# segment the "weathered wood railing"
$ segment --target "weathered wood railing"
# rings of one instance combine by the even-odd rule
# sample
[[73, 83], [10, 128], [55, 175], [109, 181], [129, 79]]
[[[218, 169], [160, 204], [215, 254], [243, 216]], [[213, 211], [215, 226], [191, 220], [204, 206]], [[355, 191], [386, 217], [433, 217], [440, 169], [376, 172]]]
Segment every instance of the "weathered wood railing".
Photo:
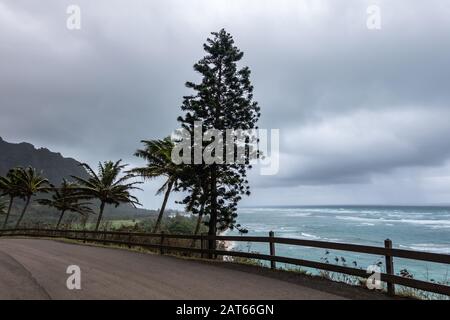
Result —
[[[386, 283], [389, 295], [395, 294], [395, 284], [399, 285], [450, 296], [450, 286], [396, 275], [394, 269], [394, 257], [439, 263], [450, 264], [450, 255], [416, 251], [392, 248], [392, 243], [389, 239], [385, 241], [385, 247], [381, 247], [351, 244], [275, 237], [272, 231], [268, 237], [242, 236], [183, 235], [162, 233], [157, 234], [132, 232], [104, 231], [73, 230], [37, 229], [7, 229], [0, 231], [0, 236], [16, 236], [62, 238], [88, 242], [99, 242], [105, 244], [114, 244], [130, 246], [136, 246], [157, 249], [162, 255], [166, 251], [171, 251], [197, 253], [202, 256], [226, 256], [241, 257], [269, 261], [271, 268], [275, 269], [277, 262], [335, 272], [365, 278], [371, 275], [365, 270], [350, 267], [288, 257], [277, 256], [275, 252], [275, 244], [282, 244], [355, 252], [367, 254], [384, 256], [386, 263], [386, 273], [380, 273], [380, 280]], [[268, 243], [270, 255], [250, 252], [231, 251], [220, 249], [213, 250], [208, 248], [208, 240], [223, 241], [235, 241]], [[169, 239], [183, 239], [200, 241], [200, 248], [189, 245], [185, 247], [173, 246], [166, 244]]]

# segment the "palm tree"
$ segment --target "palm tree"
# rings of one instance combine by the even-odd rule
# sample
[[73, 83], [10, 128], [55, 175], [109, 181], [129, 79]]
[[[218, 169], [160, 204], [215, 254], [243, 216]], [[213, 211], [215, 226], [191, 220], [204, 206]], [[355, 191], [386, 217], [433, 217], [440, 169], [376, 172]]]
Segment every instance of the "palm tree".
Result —
[[153, 233], [157, 232], [160, 226], [170, 193], [176, 185], [182, 174], [182, 166], [173, 164], [171, 156], [174, 145], [170, 137], [167, 137], [162, 140], [143, 140], [140, 142], [144, 144], [144, 149], [138, 149], [134, 155], [147, 161], [147, 166], [135, 168], [129, 171], [131, 173], [141, 177], [145, 180], [148, 180], [163, 176], [166, 178], [165, 182], [157, 192], [158, 195], [164, 192], [164, 197], [162, 205], [160, 209], [158, 217], [153, 229]]
[[84, 198], [77, 194], [76, 184], [69, 182], [64, 178], [61, 185], [59, 188], [52, 186], [51, 190], [54, 191], [50, 199], [38, 199], [39, 204], [55, 208], [60, 212], [60, 215], [56, 227], [58, 230], [64, 215], [67, 212], [72, 212], [77, 213], [82, 215], [86, 215], [92, 213], [92, 209], [89, 207], [90, 203], [88, 202], [79, 202]]
[[18, 187], [17, 176], [18, 168], [13, 168], [15, 169], [10, 169], [5, 177], [0, 177], [0, 195], [9, 197], [9, 203], [8, 208], [6, 212], [6, 216], [2, 228], [5, 229], [7, 225], [10, 215], [13, 203], [16, 198], [22, 198], [22, 194]]
[[17, 186], [25, 200], [25, 204], [23, 208], [20, 216], [16, 224], [16, 230], [19, 226], [31, 201], [32, 196], [42, 192], [48, 192], [49, 188], [49, 184], [48, 180], [41, 175], [41, 173], [37, 173], [35, 169], [31, 167], [23, 168], [18, 167], [16, 176], [17, 178]]
[[76, 189], [78, 195], [88, 198], [96, 198], [100, 200], [100, 208], [95, 231], [98, 231], [104, 210], [106, 204], [113, 204], [116, 208], [122, 203], [128, 203], [134, 206], [140, 205], [138, 199], [130, 194], [130, 190], [141, 189], [134, 186], [139, 182], [129, 182], [127, 181], [135, 176], [127, 172], [125, 175], [121, 176], [121, 173], [127, 165], [120, 164], [122, 160], [115, 162], [110, 161], [100, 162], [98, 168], [98, 175], [88, 164], [84, 163], [82, 165], [87, 171], [90, 177], [86, 179], [74, 176], [72, 176], [79, 185]]

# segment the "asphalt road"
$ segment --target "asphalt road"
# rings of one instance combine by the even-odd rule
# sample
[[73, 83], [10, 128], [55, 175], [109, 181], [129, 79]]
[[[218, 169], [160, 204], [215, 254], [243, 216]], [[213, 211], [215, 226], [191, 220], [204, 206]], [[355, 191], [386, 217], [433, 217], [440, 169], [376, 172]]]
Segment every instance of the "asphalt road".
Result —
[[[338, 295], [317, 290], [308, 287], [278, 279], [212, 264], [166, 256], [139, 253], [131, 251], [116, 249], [72, 244], [49, 240], [23, 239], [10, 239], [2, 238], [0, 242], [0, 299], [344, 299]], [[81, 271], [81, 290], [68, 290], [66, 283], [69, 276], [66, 272], [69, 265], [78, 265]]]

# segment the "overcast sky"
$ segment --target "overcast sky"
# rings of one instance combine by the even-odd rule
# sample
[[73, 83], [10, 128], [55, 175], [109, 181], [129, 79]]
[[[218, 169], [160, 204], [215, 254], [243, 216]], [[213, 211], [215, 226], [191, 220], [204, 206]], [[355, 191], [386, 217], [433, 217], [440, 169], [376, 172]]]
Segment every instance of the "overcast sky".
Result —
[[[256, 170], [252, 174], [253, 195], [244, 201], [244, 205], [345, 204], [423, 204], [450, 203], [450, 3], [446, 0], [415, 1], [307, 0], [226, 0], [160, 0], [104, 0], [38, 1], [0, 0], [0, 136], [11, 142], [26, 141], [94, 165], [98, 160], [123, 159], [132, 165], [143, 164], [131, 156], [142, 139], [162, 138], [176, 129], [183, 95], [189, 92], [183, 85], [188, 80], [198, 80], [191, 66], [203, 56], [202, 45], [210, 33], [223, 27], [234, 36], [236, 43], [245, 53], [243, 63], [251, 68], [256, 99], [262, 108], [260, 128], [280, 128], [281, 151], [280, 170], [277, 176], [260, 176]], [[70, 30], [66, 28], [67, 6], [76, 3], [81, 9], [81, 30]], [[160, 207], [161, 198], [153, 196], [158, 185], [157, 181], [146, 185], [145, 192], [138, 195], [147, 208]], [[374, 4], [381, 8], [381, 30], [367, 29], [367, 7]]]

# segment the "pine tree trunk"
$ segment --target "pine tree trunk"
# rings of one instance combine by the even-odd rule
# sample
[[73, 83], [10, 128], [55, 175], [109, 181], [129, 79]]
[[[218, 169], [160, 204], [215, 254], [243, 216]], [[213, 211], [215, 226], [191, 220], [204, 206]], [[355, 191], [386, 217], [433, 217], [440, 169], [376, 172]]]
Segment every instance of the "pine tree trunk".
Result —
[[[203, 202], [200, 209], [199, 216], [198, 215], [196, 226], [194, 231], [194, 235], [198, 235], [204, 212], [204, 208], [205, 202]], [[191, 247], [195, 247], [196, 240], [194, 239], [191, 244]]]
[[64, 215], [65, 211], [66, 210], [62, 210], [58, 221], [56, 227], [57, 231], [58, 230]]
[[[216, 176], [217, 174], [216, 169], [216, 165], [213, 165], [211, 173], [211, 208], [209, 226], [209, 230], [208, 235], [211, 236], [216, 236], [217, 228], [217, 193]], [[213, 238], [208, 241], [208, 249], [211, 250], [215, 250], [216, 248], [216, 242]], [[209, 259], [212, 259], [214, 255], [211, 253], [208, 254]]]
[[98, 231], [102, 218], [105, 205], [105, 203], [103, 202], [101, 202], [99, 214], [95, 229], [95, 231]]
[[13, 203], [14, 199], [14, 197], [10, 197], [10, 200], [7, 213], [4, 221], [3, 228], [3, 229], [7, 229], [6, 228], [9, 218]]
[[31, 198], [31, 196], [28, 196], [24, 207], [18, 221], [17, 220], [16, 227], [14, 228], [18, 229], [22, 220], [29, 205]]
[[[217, 166], [214, 162], [211, 169], [211, 206], [209, 228], [208, 236], [216, 236], [217, 230], [217, 170]], [[214, 128], [217, 130], [223, 129], [220, 123], [220, 119], [222, 96], [222, 78], [223, 60], [221, 57], [219, 64], [218, 84], [215, 111]], [[216, 241], [211, 239], [208, 242], [208, 250], [216, 250]], [[214, 258], [214, 254], [207, 254], [210, 259]]]
[[160, 226], [165, 209], [173, 184], [172, 180], [168, 185], [164, 197], [163, 203], [161, 208], [155, 225], [152, 232], [155, 233], [157, 232], [160, 227]]

